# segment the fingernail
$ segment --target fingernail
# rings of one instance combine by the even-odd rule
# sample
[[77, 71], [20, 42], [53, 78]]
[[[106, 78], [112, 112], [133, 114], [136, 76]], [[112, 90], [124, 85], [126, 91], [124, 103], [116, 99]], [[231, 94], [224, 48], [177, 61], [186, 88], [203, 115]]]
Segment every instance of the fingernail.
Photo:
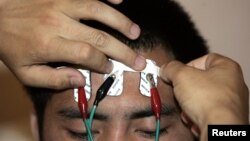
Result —
[[184, 123], [186, 126], [188, 123], [187, 119], [184, 113], [182, 111], [181, 115], [181, 119]]
[[113, 63], [111, 61], [108, 61], [107, 65], [106, 63], [106, 71], [105, 69], [106, 73], [110, 73], [113, 69]]
[[135, 69], [138, 70], [142, 70], [146, 65], [146, 59], [142, 56], [139, 55], [136, 59], [135, 62]]
[[158, 75], [163, 76], [163, 67], [164, 66], [160, 67], [159, 73], [161, 73]]
[[117, 4], [118, 4], [122, 2], [122, 0], [112, 0]]
[[198, 126], [197, 125], [193, 125], [191, 128], [191, 130], [194, 135], [194, 136], [199, 137], [200, 135], [200, 130]]
[[137, 38], [138, 37], [140, 33], [140, 29], [138, 25], [137, 24], [133, 24], [131, 27], [130, 32], [133, 37], [133, 38]]
[[167, 65], [164, 65], [160, 67], [159, 74], [162, 79], [163, 79], [166, 84], [171, 85], [172, 85], [171, 82], [167, 77], [164, 70], [165, 70], [166, 66]]
[[83, 86], [84, 85], [79, 77], [72, 77], [71, 76], [70, 81], [71, 86], [76, 87]]

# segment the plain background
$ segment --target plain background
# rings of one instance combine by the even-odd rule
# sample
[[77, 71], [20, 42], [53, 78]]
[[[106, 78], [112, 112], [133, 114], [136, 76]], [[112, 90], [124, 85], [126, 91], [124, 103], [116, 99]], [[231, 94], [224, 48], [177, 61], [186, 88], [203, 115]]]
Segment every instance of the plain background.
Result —
[[[222, 54], [231, 58], [235, 60], [242, 66], [245, 79], [248, 86], [250, 86], [250, 66], [248, 60], [249, 55], [250, 51], [249, 47], [250, 37], [250, 27], [249, 29], [250, 21], [249, 15], [250, 11], [250, 0], [176, 0], [181, 2], [185, 9], [190, 13], [191, 17], [196, 24], [197, 28], [201, 31], [202, 35], [205, 37], [212, 52], [216, 52]], [[0, 98], [0, 141], [13, 141], [18, 139], [20, 141], [24, 140], [27, 141], [32, 140], [31, 133], [29, 127], [29, 112], [31, 109], [31, 105], [20, 84], [4, 65], [0, 63], [0, 87], [1, 91]]]

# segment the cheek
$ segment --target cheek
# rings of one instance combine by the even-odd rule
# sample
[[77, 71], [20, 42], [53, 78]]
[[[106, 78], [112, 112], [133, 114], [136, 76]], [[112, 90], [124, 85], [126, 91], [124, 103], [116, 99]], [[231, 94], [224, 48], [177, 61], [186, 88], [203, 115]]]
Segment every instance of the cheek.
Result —
[[[61, 119], [60, 119], [55, 110], [56, 109], [54, 104], [56, 103], [53, 99], [47, 104], [47, 105], [44, 116], [43, 129], [43, 141], [69, 141], [71, 140], [66, 127], [67, 123], [67, 122]], [[53, 104], [51, 104], [52, 102]]]
[[67, 139], [66, 133], [64, 129], [60, 125], [57, 120], [53, 117], [53, 115], [48, 112], [51, 110], [47, 110], [45, 113], [44, 117], [46, 118], [44, 118], [43, 135], [44, 141], [54, 141], [58, 140], [62, 141], [66, 141]]
[[80, 120], [79, 120], [72, 122], [63, 121], [63, 120], [59, 122], [60, 121], [53, 120], [53, 117], [48, 118], [50, 119], [45, 119], [43, 133], [44, 140], [42, 141], [70, 141], [75, 140], [72, 137], [72, 135], [70, 135], [69, 130], [72, 131], [76, 131], [83, 132], [83, 128], [84, 126], [82, 121]]
[[65, 133], [63, 133], [63, 131], [56, 127], [54, 126], [56, 125], [52, 124], [49, 126], [44, 126], [44, 134], [43, 138], [44, 136], [44, 141], [52, 141], [59, 140], [64, 141], [65, 139]]

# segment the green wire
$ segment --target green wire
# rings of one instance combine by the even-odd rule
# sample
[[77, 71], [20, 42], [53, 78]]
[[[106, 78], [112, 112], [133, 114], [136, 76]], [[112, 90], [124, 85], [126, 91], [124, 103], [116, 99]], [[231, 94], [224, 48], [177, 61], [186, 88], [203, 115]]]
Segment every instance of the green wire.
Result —
[[87, 119], [85, 119], [84, 122], [88, 135], [88, 141], [93, 141], [93, 138], [92, 134], [91, 129], [90, 127]]
[[[87, 121], [88, 127], [90, 131], [92, 130], [92, 125], [93, 119], [96, 109], [96, 107], [98, 106], [94, 105], [91, 110], [90, 116], [88, 120]], [[93, 137], [91, 132], [89, 132], [88, 133], [88, 141], [93, 141]]]
[[160, 129], [160, 119], [157, 119], [156, 124], [156, 130], [155, 141], [159, 141], [159, 137]]
[[[92, 124], [94, 116], [97, 106], [95, 105], [94, 105], [91, 110], [90, 116], [88, 121], [85, 122], [85, 125], [87, 129], [89, 135], [88, 136], [88, 141], [93, 141], [92, 132], [91, 134]], [[159, 141], [160, 126], [160, 119], [157, 119], [156, 124], [156, 130], [155, 141]]]
[[90, 129], [92, 129], [92, 124], [94, 116], [97, 106], [96, 105], [92, 105], [94, 106], [92, 107], [90, 115], [89, 120]]

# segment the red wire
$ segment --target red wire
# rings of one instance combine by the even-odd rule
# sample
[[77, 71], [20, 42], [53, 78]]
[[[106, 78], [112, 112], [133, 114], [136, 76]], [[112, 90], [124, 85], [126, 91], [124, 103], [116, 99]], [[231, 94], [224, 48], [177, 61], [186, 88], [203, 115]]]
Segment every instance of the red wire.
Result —
[[152, 87], [150, 90], [151, 96], [151, 103], [152, 109], [157, 119], [160, 119], [161, 109], [161, 104], [160, 97], [158, 91], [156, 87]]
[[78, 106], [81, 113], [83, 117], [83, 120], [87, 119], [87, 113], [88, 115], [87, 109], [88, 111], [88, 105], [87, 101], [84, 87], [79, 87], [78, 90]]

